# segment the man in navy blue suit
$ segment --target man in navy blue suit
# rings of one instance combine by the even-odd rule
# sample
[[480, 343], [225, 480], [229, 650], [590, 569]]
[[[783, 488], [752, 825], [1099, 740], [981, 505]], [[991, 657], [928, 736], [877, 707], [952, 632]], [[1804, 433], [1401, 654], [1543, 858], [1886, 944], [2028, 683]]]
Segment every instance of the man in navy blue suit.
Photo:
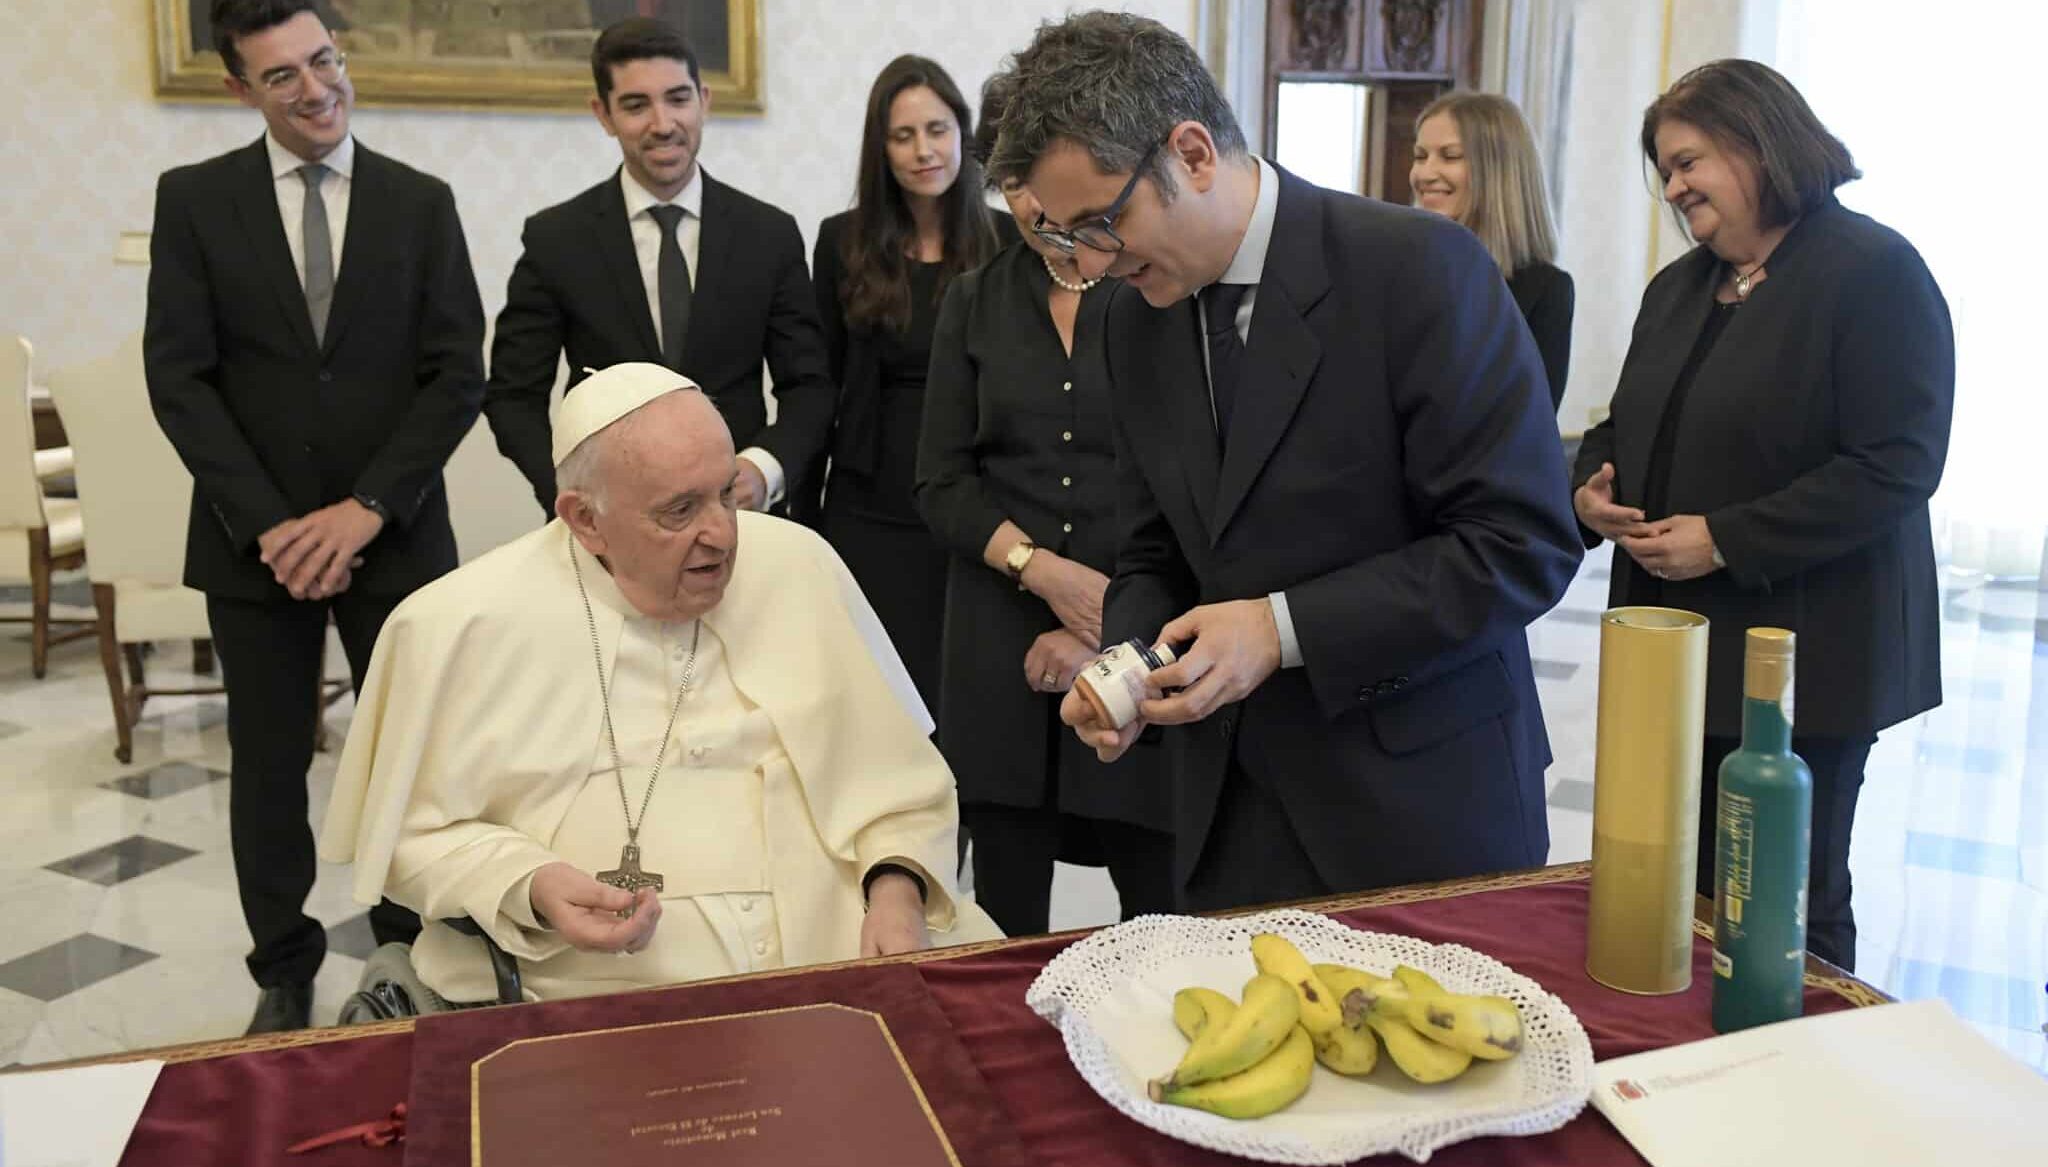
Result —
[[1512, 298], [1476, 237], [1446, 219], [1317, 188], [1254, 156], [1198, 55], [1177, 35], [1145, 18], [1096, 12], [1044, 27], [1014, 65], [1016, 88], [990, 168], [995, 180], [1022, 179], [1044, 209], [1039, 235], [1074, 253], [1083, 275], [1121, 278], [1107, 321], [1123, 535], [1104, 614], [1105, 638], [1171, 641], [1186, 651], [1153, 679], [1171, 695], [1143, 703], [1141, 721], [1116, 731], [1071, 693], [1062, 716], [1107, 759], [1119, 755], [1149, 725], [1162, 726], [1176, 781], [1177, 878], [1186, 909], [1213, 909], [1543, 864], [1548, 848], [1543, 772], [1550, 759], [1526, 643], [1525, 626], [1560, 599], [1582, 555], [1540, 358]]

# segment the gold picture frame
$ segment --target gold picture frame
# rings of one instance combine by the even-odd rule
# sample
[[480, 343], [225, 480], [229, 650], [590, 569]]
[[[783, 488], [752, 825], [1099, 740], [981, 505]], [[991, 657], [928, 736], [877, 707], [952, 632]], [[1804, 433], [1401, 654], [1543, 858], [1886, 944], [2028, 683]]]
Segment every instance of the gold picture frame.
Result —
[[[625, 15], [650, 14], [704, 34], [692, 37], [705, 87], [713, 92], [715, 114], [759, 114], [763, 109], [759, 0], [320, 0], [318, 6], [349, 57], [349, 71], [363, 105], [448, 109], [581, 111], [593, 93], [587, 53], [599, 29]], [[163, 101], [232, 101], [223, 84], [224, 66], [210, 44], [207, 17], [210, 0], [152, 0], [157, 58], [156, 93]]]

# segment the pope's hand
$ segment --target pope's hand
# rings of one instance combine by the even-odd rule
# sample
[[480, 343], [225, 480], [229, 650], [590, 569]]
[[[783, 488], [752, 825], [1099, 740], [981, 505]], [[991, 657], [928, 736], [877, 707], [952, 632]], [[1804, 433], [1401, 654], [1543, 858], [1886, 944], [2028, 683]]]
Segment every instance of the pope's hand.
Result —
[[1095, 749], [1099, 760], [1107, 764], [1118, 760], [1139, 737], [1147, 723], [1141, 716], [1119, 731], [1098, 717], [1092, 704], [1075, 687], [1067, 692], [1060, 705], [1060, 715], [1063, 722], [1072, 728], [1083, 743]]
[[[592, 876], [564, 862], [554, 862], [535, 872], [530, 884], [530, 901], [535, 912], [577, 950], [631, 954], [646, 948], [661, 914], [661, 900], [651, 888], [632, 893], [599, 882]], [[629, 907], [634, 909], [631, 916], [619, 915]]]
[[926, 926], [924, 904], [914, 881], [896, 872], [888, 872], [873, 880], [868, 892], [868, 911], [863, 921], [860, 934], [860, 954], [862, 958], [920, 951], [931, 946]]

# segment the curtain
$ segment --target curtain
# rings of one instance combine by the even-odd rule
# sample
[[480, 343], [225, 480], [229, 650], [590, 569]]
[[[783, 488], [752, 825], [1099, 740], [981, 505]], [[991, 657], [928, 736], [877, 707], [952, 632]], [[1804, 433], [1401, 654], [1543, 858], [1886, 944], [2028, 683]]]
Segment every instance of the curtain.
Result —
[[1991, 577], [2038, 578], [2048, 520], [2048, 477], [2040, 449], [2048, 428], [2048, 381], [2038, 361], [2042, 273], [2048, 269], [2048, 248], [2031, 219], [2043, 169], [2019, 112], [2035, 106], [2034, 70], [2048, 32], [2048, 17], [2039, 5], [1962, 6], [1951, 18], [1931, 13], [1923, 0], [1785, 0], [1777, 6], [1775, 64], [1802, 92], [1823, 122], [1848, 145], [1865, 177], [1841, 189], [1841, 201], [1902, 233], [1924, 256], [1949, 302], [1958, 344], [1956, 406], [1944, 481], [1935, 499], [1936, 533], [1946, 563]]

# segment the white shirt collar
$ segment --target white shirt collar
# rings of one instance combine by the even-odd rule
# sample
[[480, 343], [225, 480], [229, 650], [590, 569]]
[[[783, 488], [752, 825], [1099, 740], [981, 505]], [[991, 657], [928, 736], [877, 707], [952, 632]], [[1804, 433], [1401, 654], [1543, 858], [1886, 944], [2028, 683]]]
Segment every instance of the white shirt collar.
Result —
[[[643, 187], [625, 166], [620, 166], [620, 178], [628, 221], [634, 219], [649, 208], [664, 202]], [[693, 218], [702, 221], [703, 171], [701, 162], [693, 170], [690, 180], [675, 198], [666, 201], [668, 205], [680, 206]]]
[[1278, 172], [1265, 160], [1254, 155], [1259, 177], [1259, 187], [1252, 215], [1236, 252], [1226, 269], [1216, 282], [1257, 286], [1261, 281], [1276, 217], [1279, 180]]
[[[270, 132], [266, 131], [264, 141], [274, 179], [281, 179], [296, 172], [308, 162], [281, 144]], [[333, 173], [352, 180], [354, 153], [353, 134], [347, 136], [326, 156], [318, 161]]]

